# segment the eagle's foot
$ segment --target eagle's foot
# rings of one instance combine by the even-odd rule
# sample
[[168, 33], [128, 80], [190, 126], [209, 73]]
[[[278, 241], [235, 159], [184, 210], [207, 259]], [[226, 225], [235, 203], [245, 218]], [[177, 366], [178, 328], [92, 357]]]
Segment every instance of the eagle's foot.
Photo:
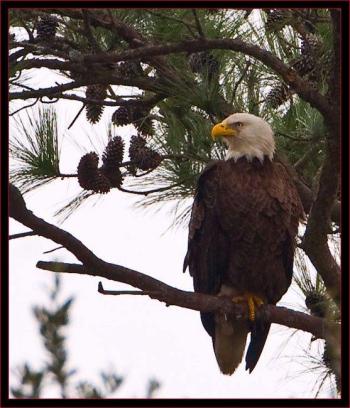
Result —
[[250, 321], [255, 322], [256, 308], [264, 304], [264, 301], [259, 297], [253, 294], [247, 292], [243, 295], [232, 298], [232, 302], [238, 303], [247, 302], [249, 311], [248, 315]]

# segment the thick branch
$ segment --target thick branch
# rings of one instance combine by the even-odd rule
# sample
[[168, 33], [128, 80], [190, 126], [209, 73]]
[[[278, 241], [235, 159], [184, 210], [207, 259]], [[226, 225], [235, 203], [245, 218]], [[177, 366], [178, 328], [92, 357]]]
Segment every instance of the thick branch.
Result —
[[330, 84], [327, 96], [334, 106], [333, 112], [334, 116], [332, 122], [325, 116], [325, 122], [328, 129], [328, 133], [326, 141], [326, 155], [321, 172], [317, 197], [311, 209], [309, 218], [303, 241], [302, 246], [306, 253], [321, 276], [329, 293], [339, 306], [340, 303], [341, 284], [340, 273], [340, 267], [334, 258], [330, 250], [328, 243], [328, 236], [334, 204], [336, 200], [339, 185], [340, 163], [340, 127], [341, 119], [340, 115], [341, 109], [339, 76], [341, 63], [340, 58], [340, 14], [339, 10], [332, 10], [331, 14], [333, 26], [333, 46], [334, 56], [333, 67]]
[[[219, 297], [185, 291], [175, 288], [141, 273], [119, 265], [109, 264], [105, 264], [104, 268], [91, 270], [82, 265], [58, 262], [49, 262], [39, 261], [36, 266], [40, 269], [56, 272], [73, 273], [102, 277], [111, 280], [129, 284], [133, 274], [137, 278], [131, 285], [142, 290], [142, 292], [124, 291], [115, 294], [142, 294], [147, 295], [164, 303], [168, 306], [172, 305], [203, 312], [221, 312], [233, 315], [240, 319], [246, 319], [248, 316], [248, 308], [243, 304], [231, 302], [228, 298]], [[278, 324], [308, 332], [317, 338], [325, 338], [338, 331], [340, 328], [338, 324], [328, 322], [324, 319], [282, 307], [278, 307], [273, 305], [265, 305], [259, 312], [259, 317], [269, 322]], [[112, 294], [114, 291], [107, 291]]]
[[292, 86], [295, 91], [305, 100], [320, 111], [324, 115], [331, 119], [333, 112], [325, 97], [320, 94], [309, 86], [308, 82], [300, 78], [297, 73], [270, 52], [263, 49], [255, 45], [247, 43], [239, 39], [202, 39], [198, 40], [185, 41], [175, 44], [167, 44], [146, 46], [126, 51], [113, 54], [98, 54], [86, 55], [83, 60], [87, 62], [116, 62], [131, 59], [136, 59], [179, 52], [192, 52], [201, 51], [209, 49], [228, 49], [249, 55], [259, 60], [272, 69], [281, 76], [288, 85]]
[[341, 282], [340, 277], [340, 268], [336, 261], [331, 253], [328, 243], [328, 234], [330, 227], [331, 214], [338, 188], [338, 183], [339, 171], [337, 161], [329, 154], [325, 160], [321, 174], [318, 193], [316, 200], [312, 206], [302, 245], [302, 247], [321, 276], [329, 293], [339, 306], [340, 300], [340, 286]]
[[[152, 292], [151, 297], [159, 300], [169, 305], [174, 305], [200, 311], [219, 311], [234, 315], [238, 318], [247, 318], [247, 307], [239, 304], [233, 304], [230, 299], [179, 290], [151, 277], [137, 271], [118, 265], [108, 263], [100, 259], [71, 234], [35, 216], [32, 212], [28, 210], [22, 196], [17, 188], [10, 184], [10, 216], [30, 228], [39, 235], [52, 240], [57, 243], [62, 245], [76, 256], [84, 265], [70, 264], [55, 262], [38, 262], [37, 267], [43, 269], [58, 272], [63, 272], [93, 275], [128, 284], [143, 291]], [[262, 317], [278, 324], [282, 324], [312, 333], [315, 337], [324, 338], [335, 329], [338, 330], [338, 325], [331, 325], [322, 319], [288, 309], [267, 305], [262, 310]]]
[[[325, 97], [316, 91], [304, 80], [299, 77], [296, 72], [271, 53], [255, 45], [247, 43], [239, 39], [201, 39], [199, 40], [184, 41], [179, 43], [168, 43], [160, 45], [154, 45], [144, 46], [115, 53], [97, 53], [83, 56], [83, 65], [88, 65], [92, 63], [112, 63], [135, 59], [147, 58], [179, 52], [196, 52], [211, 49], [227, 49], [249, 55], [262, 62], [281, 76], [285, 82], [289, 85], [306, 101], [321, 112], [328, 119], [329, 123], [333, 123], [334, 119], [333, 110]], [[47, 59], [30, 59], [19, 63], [21, 69], [25, 69], [45, 67], [53, 69], [68, 70], [72, 69], [72, 65], [74, 65], [73, 69], [79, 70], [78, 64]]]

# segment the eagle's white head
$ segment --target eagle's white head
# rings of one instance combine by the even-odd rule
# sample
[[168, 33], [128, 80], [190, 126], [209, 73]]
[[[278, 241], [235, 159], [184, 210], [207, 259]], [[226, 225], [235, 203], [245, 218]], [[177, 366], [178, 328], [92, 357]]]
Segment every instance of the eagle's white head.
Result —
[[220, 123], [214, 126], [211, 133], [213, 139], [216, 139], [221, 136], [228, 147], [228, 151], [226, 156], [226, 160], [232, 158], [236, 161], [242, 157], [246, 157], [249, 162], [254, 158], [258, 158], [262, 163], [265, 155], [272, 161], [275, 149], [275, 143], [272, 129], [268, 123], [261, 118], [249, 113], [234, 113], [225, 119]]

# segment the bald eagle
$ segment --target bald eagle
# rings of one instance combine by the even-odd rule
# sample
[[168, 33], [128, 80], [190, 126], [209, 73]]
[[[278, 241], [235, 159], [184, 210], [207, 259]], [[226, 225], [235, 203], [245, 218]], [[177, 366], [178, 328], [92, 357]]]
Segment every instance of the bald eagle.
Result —
[[246, 355], [246, 368], [250, 373], [256, 365], [265, 344], [270, 327], [269, 323], [255, 320], [255, 309], [264, 303], [275, 305], [287, 290], [292, 281], [295, 242], [299, 221], [303, 216], [303, 208], [297, 191], [293, 181], [283, 165], [274, 160], [275, 143], [272, 129], [266, 121], [254, 115], [246, 113], [235, 113], [213, 127], [211, 134], [214, 140], [221, 136], [228, 148], [225, 160], [219, 160], [209, 163], [200, 175], [192, 208], [189, 230], [188, 248], [184, 263], [184, 271], [189, 267], [190, 274], [193, 278], [194, 290], [201, 293], [229, 297], [235, 302], [247, 302], [249, 309], [249, 320], [238, 320], [220, 313], [201, 313], [201, 320], [205, 329], [212, 339], [214, 351], [221, 373], [230, 375], [233, 373], [243, 358], [248, 332], [252, 333]]

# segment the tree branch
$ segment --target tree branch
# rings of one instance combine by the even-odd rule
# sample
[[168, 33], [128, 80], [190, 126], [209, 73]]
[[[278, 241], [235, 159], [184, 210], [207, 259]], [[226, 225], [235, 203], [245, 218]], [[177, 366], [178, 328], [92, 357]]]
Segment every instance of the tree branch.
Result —
[[[156, 86], [156, 80], [149, 78], [134, 78], [130, 79], [118, 77], [114, 75], [108, 74], [103, 75], [97, 73], [88, 78], [83, 79], [85, 80], [79, 80], [47, 88], [42, 88], [35, 90], [16, 92], [9, 92], [9, 100], [20, 99], [25, 99], [41, 97], [50, 95], [63, 97], [62, 92], [89, 85], [99, 83], [130, 86], [134, 86], [138, 88], [155, 92], [158, 90]], [[62, 62], [53, 60], [48, 60], [53, 69], [60, 69]], [[73, 63], [69, 63], [71, 67]]]
[[[65, 62], [49, 59], [32, 59], [23, 61], [18, 64], [19, 69], [26, 69], [43, 67], [62, 70], [72, 70], [82, 71], [81, 65], [89, 66], [92, 63], [112, 63], [135, 59], [149, 58], [157, 56], [180, 52], [196, 52], [211, 49], [227, 49], [248, 55], [262, 62], [279, 74], [288, 85], [292, 87], [295, 92], [312, 106], [319, 110], [327, 119], [331, 125], [334, 121], [334, 116], [333, 109], [325, 97], [311, 87], [308, 82], [304, 80], [291, 68], [270, 52], [263, 49], [255, 45], [247, 43], [239, 39], [206, 39], [202, 38], [198, 40], [193, 40], [176, 43], [168, 43], [160, 45], [149, 45], [114, 53], [98, 53], [82, 56], [82, 64], [78, 64], [70, 62]], [[19, 98], [25, 96], [11, 93], [10, 98]], [[105, 82], [109, 82], [107, 78]]]
[[330, 223], [332, 211], [338, 188], [338, 181], [339, 171], [337, 161], [328, 154], [325, 160], [321, 174], [317, 197], [311, 209], [304, 237], [302, 243], [302, 247], [321, 276], [323, 280], [328, 292], [339, 306], [340, 304], [341, 281], [340, 278], [340, 267], [331, 253], [328, 243], [328, 233], [330, 229]]
[[333, 114], [334, 116], [332, 122], [325, 116], [325, 122], [328, 129], [328, 134], [326, 140], [326, 155], [321, 172], [318, 191], [316, 199], [311, 209], [307, 226], [302, 243], [302, 247], [321, 276], [329, 294], [339, 306], [340, 304], [341, 282], [341, 276], [340, 267], [331, 253], [328, 243], [328, 234], [330, 230], [332, 212], [337, 195], [339, 183], [340, 166], [339, 161], [340, 157], [341, 119], [340, 83], [339, 79], [341, 62], [340, 59], [340, 11], [335, 9], [331, 11], [333, 27], [333, 43], [334, 57], [333, 66], [327, 98], [334, 105]]
[[[104, 278], [128, 284], [143, 291], [149, 292], [150, 297], [170, 305], [174, 305], [194, 310], [206, 312], [220, 312], [233, 315], [238, 319], [246, 319], [248, 315], [248, 309], [246, 305], [233, 303], [230, 299], [226, 298], [184, 291], [170, 286], [158, 280], [137, 271], [119, 265], [115, 265], [104, 261], [99, 258], [76, 238], [69, 233], [39, 218], [28, 210], [21, 194], [15, 186], [10, 183], [10, 216], [30, 228], [39, 235], [52, 240], [62, 245], [74, 255], [83, 265], [58, 262], [47, 262], [39, 261], [36, 266], [41, 269], [58, 272], [85, 274]], [[303, 330], [311, 333], [318, 338], [326, 338], [334, 334], [334, 331], [339, 332], [339, 324], [330, 323], [323, 319], [288, 309], [269, 305], [265, 305], [260, 312], [260, 317], [272, 322]]]
[[[104, 269], [90, 269], [81, 265], [69, 263], [39, 261], [36, 266], [40, 269], [54, 272], [71, 273], [102, 277], [114, 281], [130, 284], [131, 278], [134, 274], [136, 278], [132, 286], [139, 288], [142, 291], [106, 291], [99, 286], [99, 292], [112, 295], [131, 294], [138, 294], [147, 295], [151, 298], [163, 302], [168, 306], [177, 306], [193, 310], [205, 312], [220, 312], [235, 316], [238, 319], [247, 319], [249, 311], [246, 305], [238, 303], [234, 303], [228, 298], [215, 296], [192, 292], [185, 291], [175, 288], [141, 273], [119, 265], [111, 264], [106, 264]], [[324, 319], [286, 308], [272, 305], [264, 305], [259, 310], [257, 316], [265, 321], [278, 324], [308, 332], [317, 338], [324, 339], [340, 331], [340, 325], [336, 323], [331, 323]]]
[[163, 55], [179, 52], [194, 52], [203, 51], [209, 49], [229, 49], [233, 51], [240, 52], [259, 60], [279, 74], [287, 84], [291, 86], [300, 96], [332, 121], [332, 115], [333, 111], [325, 97], [313, 89], [308, 82], [300, 78], [295, 71], [270, 52], [263, 49], [255, 45], [247, 43], [239, 39], [202, 39], [185, 41], [174, 44], [170, 43], [140, 47], [132, 50], [110, 54], [103, 53], [97, 54], [87, 55], [83, 58], [86, 63], [93, 62], [116, 62], [124, 60]]
[[148, 196], [146, 195], [158, 192], [166, 191], [171, 189], [182, 184], [182, 180], [181, 182], [176, 183], [166, 186], [149, 190], [141, 191], [137, 191], [125, 189], [121, 187], [118, 187], [119, 190], [123, 192], [128, 193]]

